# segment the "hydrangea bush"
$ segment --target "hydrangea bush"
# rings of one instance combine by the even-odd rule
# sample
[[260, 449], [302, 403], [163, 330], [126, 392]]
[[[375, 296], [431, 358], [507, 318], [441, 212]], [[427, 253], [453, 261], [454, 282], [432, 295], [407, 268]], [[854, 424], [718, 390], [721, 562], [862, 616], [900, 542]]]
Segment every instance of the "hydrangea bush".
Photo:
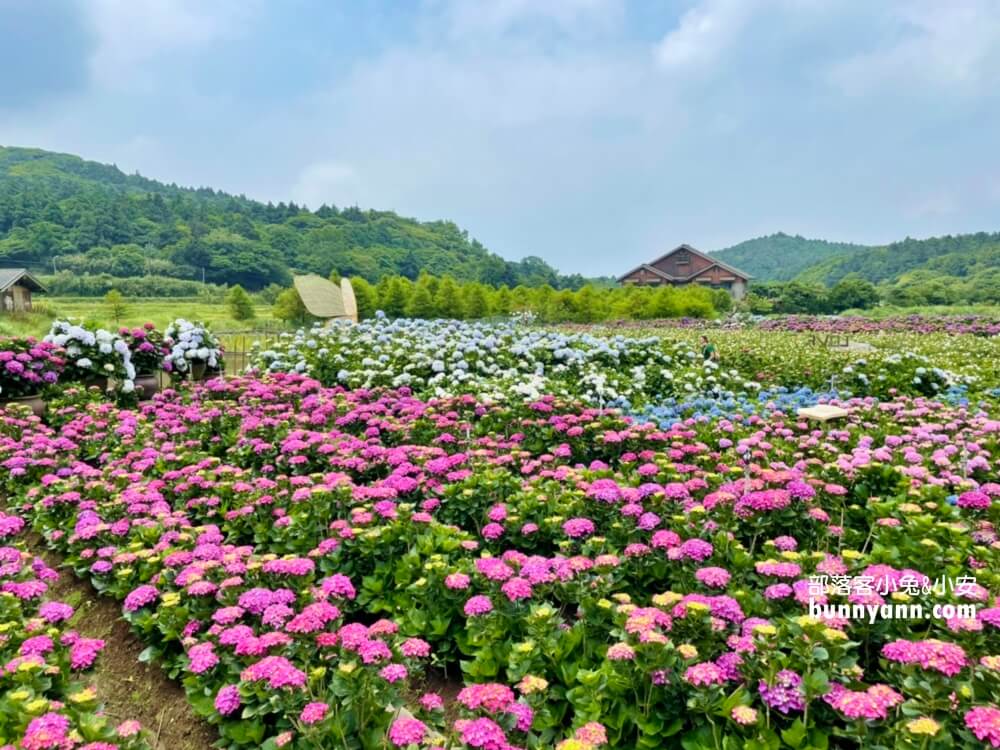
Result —
[[87, 674], [106, 645], [103, 640], [84, 637], [73, 628], [74, 607], [46, 596], [50, 583], [60, 575], [39, 558], [28, 552], [23, 540], [25, 528], [24, 519], [0, 511], [0, 742], [3, 748], [30, 750], [66, 749], [79, 750], [149, 750], [138, 722], [127, 720], [116, 725], [102, 713], [98, 694], [88, 683]]
[[163, 360], [163, 369], [180, 377], [187, 376], [194, 364], [203, 364], [212, 369], [217, 368], [222, 360], [222, 351], [220, 343], [213, 333], [203, 323], [177, 319], [167, 326], [164, 332], [164, 338], [167, 352]]
[[[419, 399], [406, 386], [389, 391], [324, 386], [313, 378], [278, 372], [165, 392], [134, 410], [99, 403], [67, 408], [58, 430], [29, 422], [8, 425], [0, 442], [0, 479], [12, 509], [100, 591], [121, 601], [124, 615], [149, 646], [146, 654], [183, 682], [192, 705], [236, 748], [657, 748], [1000, 747], [1000, 482], [1000, 424], [993, 404], [982, 408], [917, 395], [834, 399], [851, 412], [846, 421], [821, 427], [779, 409], [681, 417], [665, 427], [551, 395], [499, 404], [474, 395]], [[820, 605], [974, 607], [964, 616], [868, 618], [812, 609]]]
[[135, 368], [132, 362], [132, 355], [127, 343], [120, 335], [100, 328], [92, 330], [81, 323], [57, 320], [53, 322], [44, 340], [61, 348], [65, 353], [65, 365], [62, 378], [70, 382], [85, 382], [98, 378], [115, 378], [122, 392], [129, 393], [134, 390]]
[[53, 343], [41, 342], [32, 337], [0, 339], [0, 400], [38, 394], [46, 387], [57, 382], [65, 363], [63, 351]]
[[425, 398], [472, 394], [491, 401], [532, 401], [547, 393], [597, 406], [617, 405], [640, 409], [704, 398], [719, 400], [757, 399], [761, 391], [809, 389], [891, 399], [895, 394], [937, 396], [956, 388], [978, 393], [1000, 382], [990, 355], [1000, 358], [1000, 340], [945, 335], [875, 337], [863, 350], [830, 348], [811, 343], [806, 333], [782, 333], [755, 329], [714, 331], [711, 335], [721, 355], [718, 362], [701, 357], [700, 330], [671, 327], [633, 328], [621, 333], [536, 328], [515, 322], [493, 323], [375, 318], [357, 325], [320, 326], [286, 334], [265, 348], [258, 347], [251, 358], [254, 371], [261, 373], [295, 372], [317, 378], [325, 385], [353, 388], [407, 387]]

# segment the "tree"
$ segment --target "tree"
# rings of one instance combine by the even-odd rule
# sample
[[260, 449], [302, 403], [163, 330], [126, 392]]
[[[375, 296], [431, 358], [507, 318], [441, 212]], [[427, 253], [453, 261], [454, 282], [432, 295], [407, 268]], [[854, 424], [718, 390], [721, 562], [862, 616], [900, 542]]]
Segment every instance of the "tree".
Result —
[[405, 282], [403, 278], [397, 276], [390, 279], [385, 288], [385, 292], [380, 296], [379, 303], [380, 307], [388, 316], [396, 318], [401, 317], [405, 314], [407, 304], [409, 296], [408, 291], [408, 282]]
[[226, 296], [225, 301], [228, 308], [233, 318], [238, 321], [250, 320], [255, 317], [255, 312], [252, 300], [245, 290], [241, 286], [237, 284], [230, 289]]
[[405, 312], [408, 317], [415, 318], [430, 319], [435, 317], [435, 310], [434, 301], [428, 289], [425, 285], [417, 284], [414, 289], [413, 293], [408, 301]]
[[121, 320], [128, 312], [128, 307], [122, 294], [116, 289], [111, 289], [104, 295], [104, 301], [109, 313], [114, 319], [116, 324], [120, 324]]
[[464, 286], [462, 297], [462, 305], [466, 319], [480, 319], [488, 316], [489, 312], [488, 301], [484, 289], [480, 284], [474, 282]]
[[436, 311], [438, 316], [443, 318], [460, 319], [463, 317], [463, 308], [459, 294], [459, 287], [450, 276], [446, 276], [439, 282], [437, 294], [434, 297]]
[[375, 289], [368, 281], [361, 277], [355, 277], [351, 279], [351, 284], [355, 295], [358, 311], [359, 320], [369, 319], [374, 316], [377, 309], [377, 297]]
[[303, 324], [308, 320], [309, 316], [307, 311], [297, 291], [293, 288], [288, 288], [281, 292], [278, 296], [273, 306], [273, 313], [276, 318], [295, 324]]
[[854, 308], [861, 309], [867, 309], [873, 307], [878, 303], [879, 297], [876, 287], [870, 282], [858, 276], [854, 275], [843, 278], [829, 291], [829, 303], [832, 310], [836, 312]]

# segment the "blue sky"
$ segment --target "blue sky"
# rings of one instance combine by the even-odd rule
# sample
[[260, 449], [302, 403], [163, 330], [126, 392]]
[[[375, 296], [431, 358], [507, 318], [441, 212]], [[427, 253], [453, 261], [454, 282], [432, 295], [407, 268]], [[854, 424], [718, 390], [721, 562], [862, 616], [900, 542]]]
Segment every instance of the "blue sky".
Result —
[[452, 218], [487, 247], [511, 259], [537, 254], [564, 271], [615, 275], [683, 241], [708, 250], [779, 230], [813, 237], [870, 243], [967, 231], [1000, 230], [1000, 3], [992, 0], [410, 0], [406, 2], [312, 0], [0, 0], [0, 144], [33, 146], [74, 153], [169, 182], [214, 187], [256, 198], [391, 209], [423, 219]]

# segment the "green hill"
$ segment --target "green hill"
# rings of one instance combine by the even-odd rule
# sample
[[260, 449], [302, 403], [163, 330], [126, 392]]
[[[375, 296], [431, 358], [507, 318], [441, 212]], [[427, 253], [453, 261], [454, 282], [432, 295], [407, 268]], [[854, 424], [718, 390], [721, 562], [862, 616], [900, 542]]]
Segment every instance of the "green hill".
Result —
[[959, 277], [968, 277], [989, 269], [1000, 267], [1000, 233], [977, 233], [972, 234], [938, 237], [920, 240], [910, 238], [881, 247], [870, 248], [867, 252], [831, 257], [803, 271], [799, 276], [801, 280], [831, 284], [850, 274], [856, 274], [875, 283], [899, 281], [902, 276], [918, 271], [928, 271], [936, 274]]
[[563, 277], [537, 256], [512, 263], [491, 252], [451, 221], [422, 222], [390, 212], [326, 206], [310, 211], [293, 203], [264, 203], [206, 188], [190, 189], [124, 173], [115, 166], [86, 161], [76, 156], [26, 148], [0, 147], [0, 265], [26, 266], [38, 272], [55, 272], [55, 287], [72, 289], [81, 277], [108, 273], [113, 277], [151, 276], [163, 280], [166, 289], [172, 280], [203, 280], [258, 289], [272, 283], [287, 284], [293, 271], [360, 276], [373, 282], [392, 273], [415, 278], [421, 270], [462, 280], [501, 284], [576, 288], [585, 282], [579, 275]]
[[816, 264], [834, 257], [847, 256], [869, 250], [867, 246], [811, 239], [779, 233], [745, 241], [728, 248], [713, 252], [713, 256], [752, 275], [755, 281], [786, 281], [794, 278]]

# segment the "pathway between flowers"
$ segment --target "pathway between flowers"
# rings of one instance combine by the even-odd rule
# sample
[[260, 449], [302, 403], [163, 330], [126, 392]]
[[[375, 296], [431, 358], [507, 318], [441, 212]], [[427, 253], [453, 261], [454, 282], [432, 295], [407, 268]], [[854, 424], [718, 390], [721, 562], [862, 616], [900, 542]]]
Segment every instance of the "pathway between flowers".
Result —
[[60, 572], [59, 580], [52, 583], [45, 598], [66, 602], [77, 610], [71, 621], [73, 627], [85, 637], [103, 639], [106, 644], [88, 677], [104, 705], [105, 713], [117, 723], [126, 720], [138, 720], [149, 733], [148, 739], [152, 750], [206, 750], [219, 738], [215, 729], [195, 715], [180, 684], [172, 680], [156, 665], [140, 662], [139, 657], [145, 646], [131, 631], [128, 624], [121, 616], [120, 605], [112, 599], [102, 596], [88, 583], [74, 576], [71, 571], [63, 568], [61, 556], [46, 549], [37, 535], [27, 536], [28, 550]]

